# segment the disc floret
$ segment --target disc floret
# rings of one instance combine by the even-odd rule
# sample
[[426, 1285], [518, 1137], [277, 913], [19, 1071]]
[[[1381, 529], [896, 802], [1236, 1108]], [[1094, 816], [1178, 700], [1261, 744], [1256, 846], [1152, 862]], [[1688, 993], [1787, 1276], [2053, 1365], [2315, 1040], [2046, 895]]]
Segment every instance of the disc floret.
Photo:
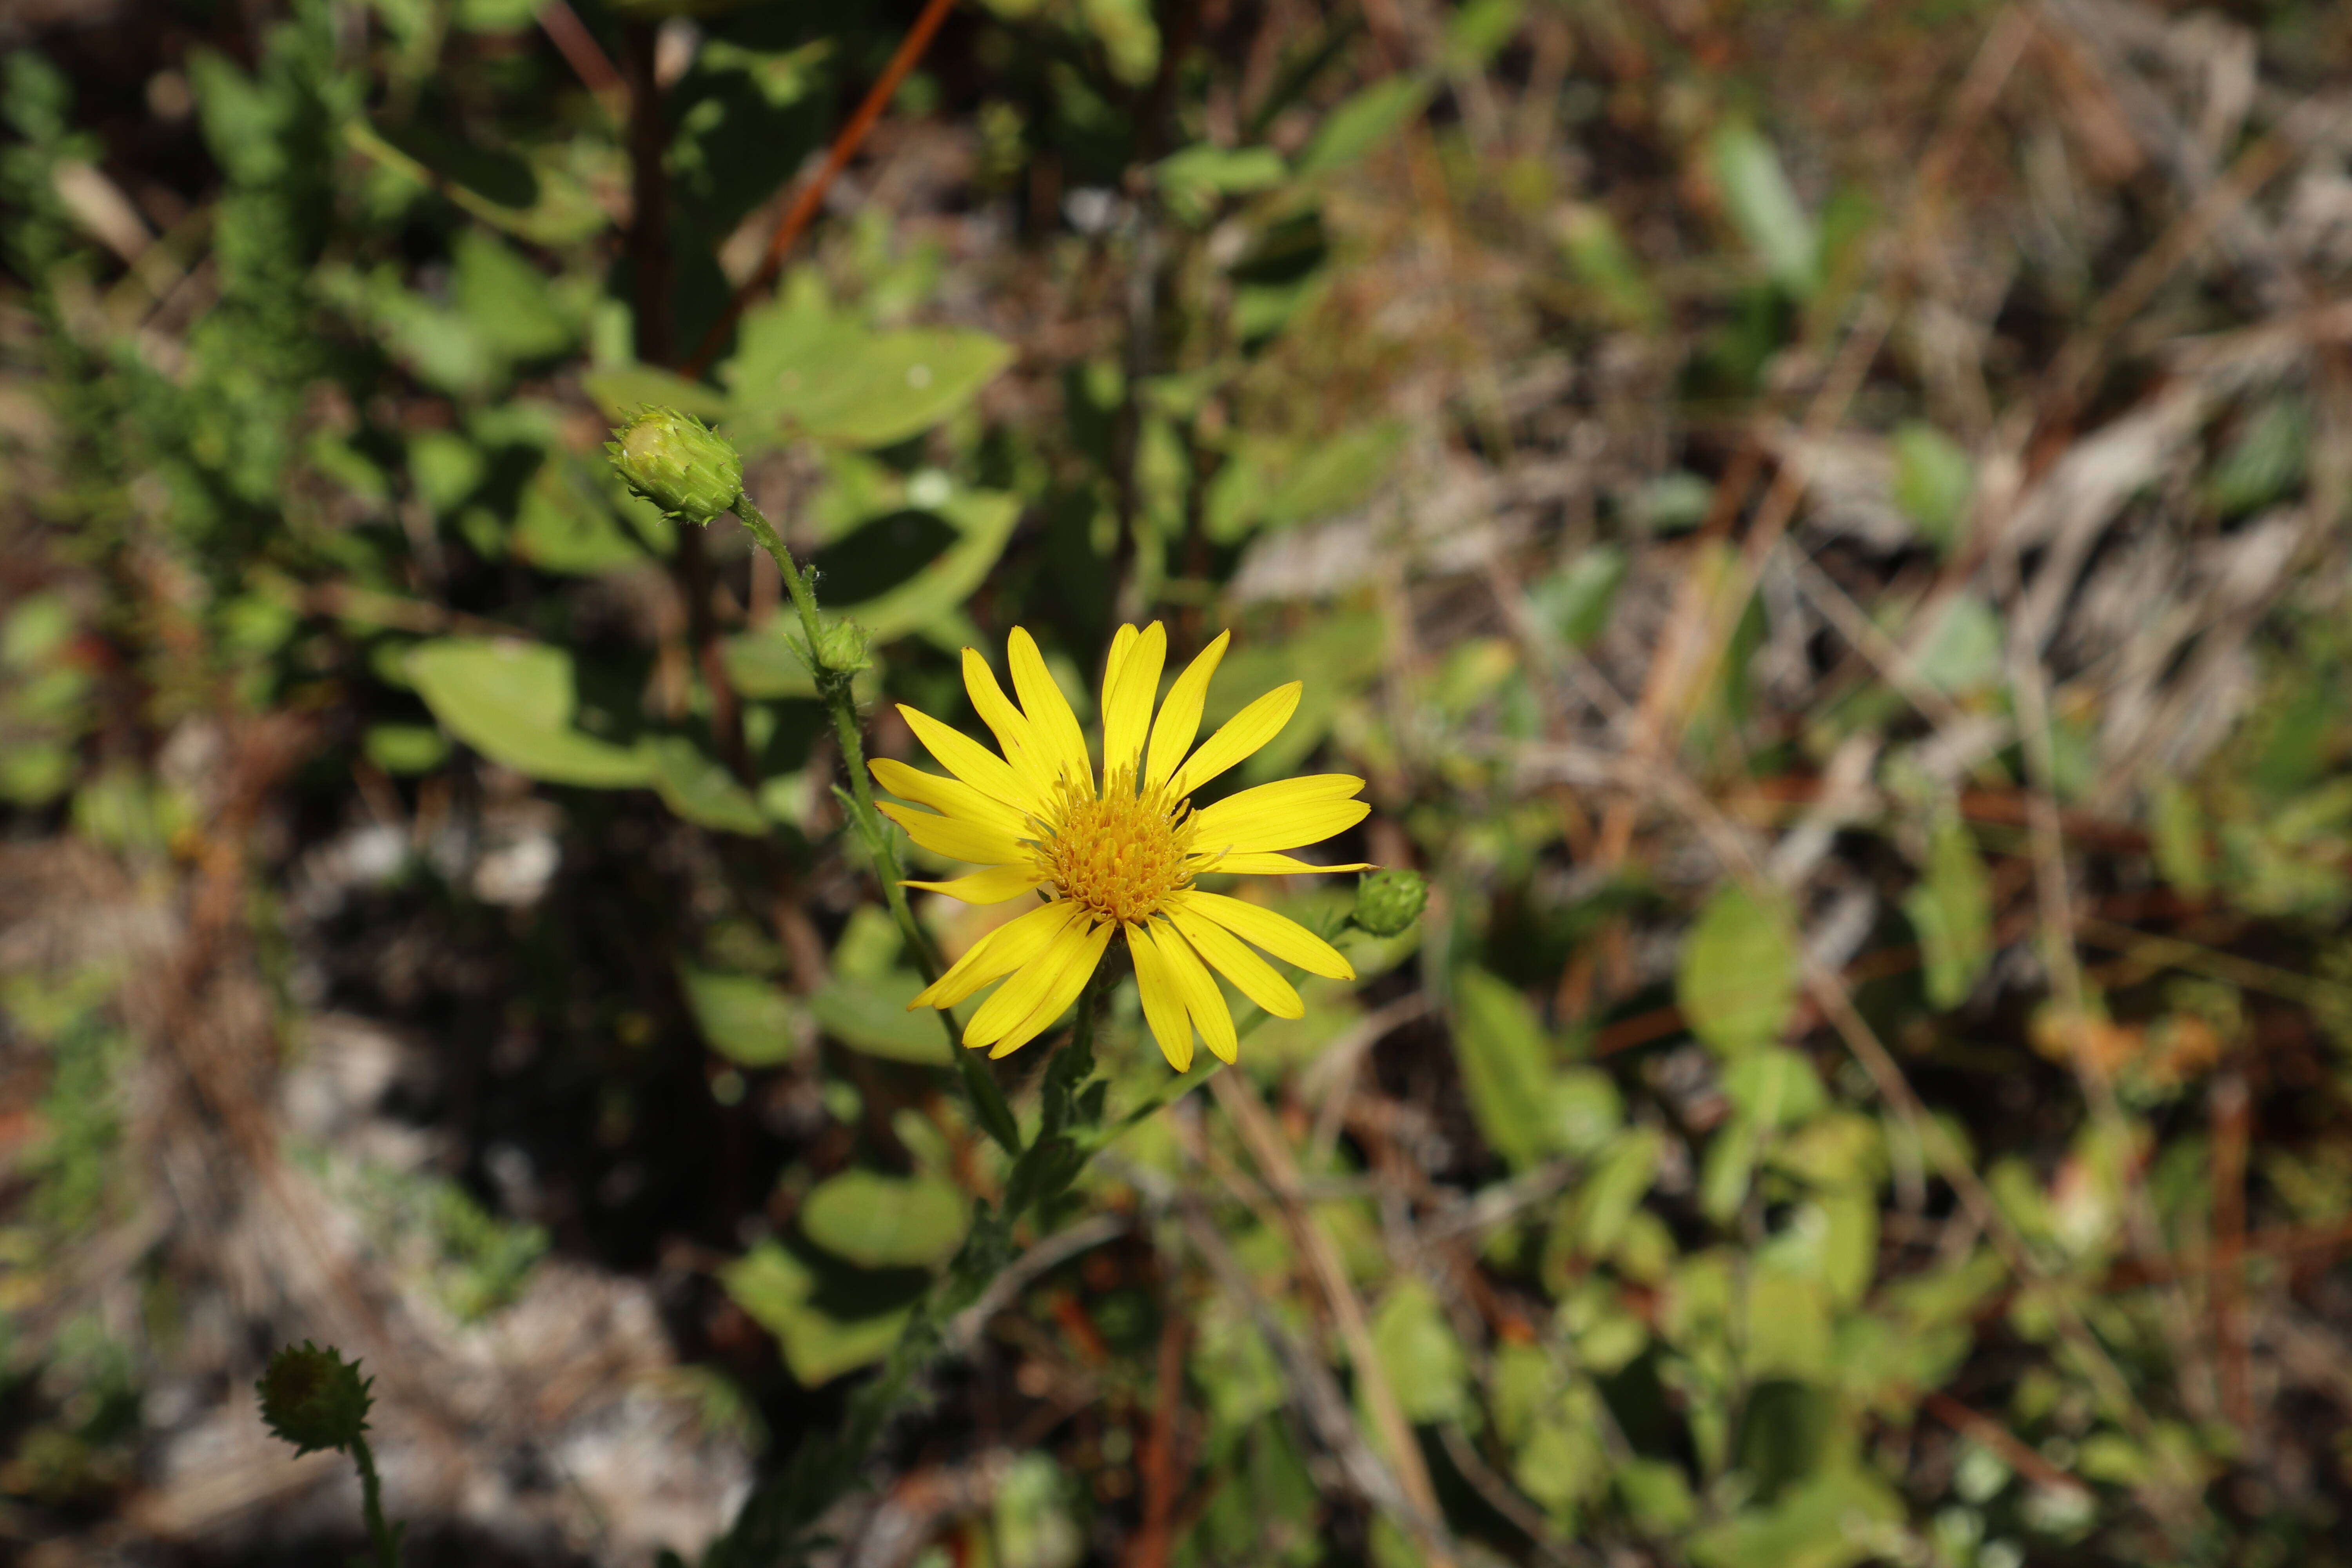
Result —
[[1036, 860], [1046, 882], [1059, 897], [1074, 901], [1097, 917], [1124, 925], [1142, 921], [1158, 911], [1170, 896], [1188, 889], [1193, 879], [1186, 863], [1195, 837], [1189, 801], [1171, 798], [1164, 785], [1138, 791], [1133, 769], [1116, 770], [1098, 798], [1065, 779], [1053, 821], [1036, 847]]

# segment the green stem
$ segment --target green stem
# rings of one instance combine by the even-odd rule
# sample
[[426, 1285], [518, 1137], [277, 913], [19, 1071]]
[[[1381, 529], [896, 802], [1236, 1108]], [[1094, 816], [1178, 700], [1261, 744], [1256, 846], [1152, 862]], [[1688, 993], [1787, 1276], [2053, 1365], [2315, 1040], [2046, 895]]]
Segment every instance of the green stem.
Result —
[[[778, 531], [744, 493], [734, 503], [738, 517], [775, 562], [801, 621], [803, 652], [831, 717], [849, 789], [837, 790], [871, 858], [887, 906], [907, 947], [927, 984], [938, 980], [944, 964], [929, 932], [915, 919], [903, 885], [904, 872], [891, 831], [875, 805], [865, 756], [851, 675], [826, 668], [819, 658], [821, 625], [812, 571], [800, 568]], [[979, 1123], [1010, 1155], [1020, 1153], [1017, 1125], [1001, 1090], [986, 1068], [962, 1046], [952, 1011], [942, 1008], [937, 1014]]]
[[350, 1448], [362, 1483], [364, 1519], [379, 1568], [398, 1568], [400, 1531], [388, 1527], [383, 1511], [380, 1481], [370, 1447], [362, 1435], [353, 1435]]

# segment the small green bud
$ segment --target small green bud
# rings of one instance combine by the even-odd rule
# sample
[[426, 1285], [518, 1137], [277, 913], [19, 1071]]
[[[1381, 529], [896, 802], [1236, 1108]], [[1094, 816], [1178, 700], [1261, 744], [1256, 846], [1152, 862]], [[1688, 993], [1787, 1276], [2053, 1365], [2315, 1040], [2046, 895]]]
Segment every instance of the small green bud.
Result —
[[319, 1349], [307, 1341], [299, 1347], [288, 1346], [275, 1353], [257, 1384], [264, 1421], [277, 1436], [296, 1446], [298, 1457], [313, 1449], [343, 1449], [366, 1431], [372, 1380], [360, 1378], [357, 1362], [345, 1363], [335, 1348]]
[[632, 491], [673, 516], [705, 525], [734, 506], [742, 490], [742, 462], [734, 447], [697, 418], [672, 409], [648, 406], [638, 410], [604, 447], [614, 470]]
[[1428, 888], [1421, 875], [1407, 869], [1385, 869], [1360, 876], [1352, 918], [1356, 925], [1375, 937], [1387, 938], [1402, 934], [1420, 917], [1427, 901]]
[[836, 618], [820, 627], [814, 652], [820, 668], [840, 675], [853, 675], [868, 668], [871, 639], [866, 629], [851, 621]]

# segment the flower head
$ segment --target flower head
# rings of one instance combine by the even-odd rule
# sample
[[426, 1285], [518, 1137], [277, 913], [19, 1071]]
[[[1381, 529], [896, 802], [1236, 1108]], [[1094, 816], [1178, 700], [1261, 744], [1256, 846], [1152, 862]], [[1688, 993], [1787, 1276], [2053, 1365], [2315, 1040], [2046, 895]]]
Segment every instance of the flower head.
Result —
[[1406, 868], [1374, 871], [1360, 878], [1352, 916], [1355, 924], [1375, 937], [1391, 938], [1401, 934], [1420, 918], [1428, 900], [1427, 883], [1416, 873]]
[[950, 778], [882, 758], [869, 764], [885, 789], [931, 811], [881, 805], [923, 847], [988, 868], [946, 882], [908, 882], [980, 905], [1036, 895], [1045, 901], [988, 934], [915, 1001], [950, 1008], [999, 978], [1011, 977], [971, 1015], [962, 1040], [1001, 1058], [1045, 1031], [1077, 996], [1115, 936], [1130, 950], [1146, 1019], [1171, 1067], [1190, 1068], [1194, 1029], [1222, 1060], [1235, 1059], [1236, 1027], [1213, 970], [1273, 1016], [1299, 1017], [1304, 1008], [1294, 988], [1248, 944], [1317, 975], [1352, 980], [1351, 965], [1318, 936], [1263, 907], [1195, 887], [1208, 872], [1276, 875], [1370, 868], [1316, 866], [1279, 852], [1328, 839], [1367, 816], [1360, 778], [1326, 773], [1247, 788], [1195, 812], [1191, 795], [1258, 751], [1283, 728], [1297, 706], [1303, 685], [1296, 680], [1257, 698], [1195, 749], [1208, 684], [1228, 646], [1222, 634], [1175, 679], [1154, 714], [1166, 654], [1165, 629], [1120, 627], [1102, 679], [1102, 764], [1097, 772], [1077, 720], [1025, 629], [1011, 633], [1010, 660], [1017, 707], [976, 650], [963, 649], [964, 680], [975, 710], [998, 740], [1001, 754], [910, 707], [898, 709]]
[[300, 1347], [286, 1346], [272, 1356], [257, 1385], [264, 1421], [275, 1435], [297, 1447], [298, 1455], [316, 1449], [343, 1449], [366, 1430], [372, 1381], [360, 1378], [357, 1362], [344, 1363], [334, 1347], [320, 1349], [307, 1340]]
[[641, 407], [604, 447], [614, 468], [630, 490], [671, 515], [705, 525], [732, 508], [742, 492], [742, 462], [735, 447], [694, 416], [668, 408]]

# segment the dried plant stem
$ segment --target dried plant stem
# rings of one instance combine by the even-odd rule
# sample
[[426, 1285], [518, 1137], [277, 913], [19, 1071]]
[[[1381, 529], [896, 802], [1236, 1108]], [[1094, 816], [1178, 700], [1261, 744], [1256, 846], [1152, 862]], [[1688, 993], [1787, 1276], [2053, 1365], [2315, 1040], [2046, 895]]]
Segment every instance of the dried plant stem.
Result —
[[1213, 1079], [1213, 1090], [1246, 1142], [1295, 1238], [1313, 1268], [1361, 1387], [1374, 1424], [1412, 1513], [1406, 1517], [1427, 1560], [1439, 1568], [1450, 1568], [1456, 1559], [1416, 1436], [1381, 1366], [1364, 1310], [1331, 1237], [1298, 1202], [1298, 1173], [1281, 1135], [1253, 1089], [1230, 1074]]
[[830, 147], [824, 163], [779, 220], [759, 268], [732, 294], [724, 310], [696, 349], [683, 372], [688, 379], [698, 378], [708, 368], [753, 295], [775, 282], [783, 257], [815, 215], [832, 184], [868, 134], [901, 83], [923, 54], [953, 4], [953, 0], [930, 0], [861, 103]]

